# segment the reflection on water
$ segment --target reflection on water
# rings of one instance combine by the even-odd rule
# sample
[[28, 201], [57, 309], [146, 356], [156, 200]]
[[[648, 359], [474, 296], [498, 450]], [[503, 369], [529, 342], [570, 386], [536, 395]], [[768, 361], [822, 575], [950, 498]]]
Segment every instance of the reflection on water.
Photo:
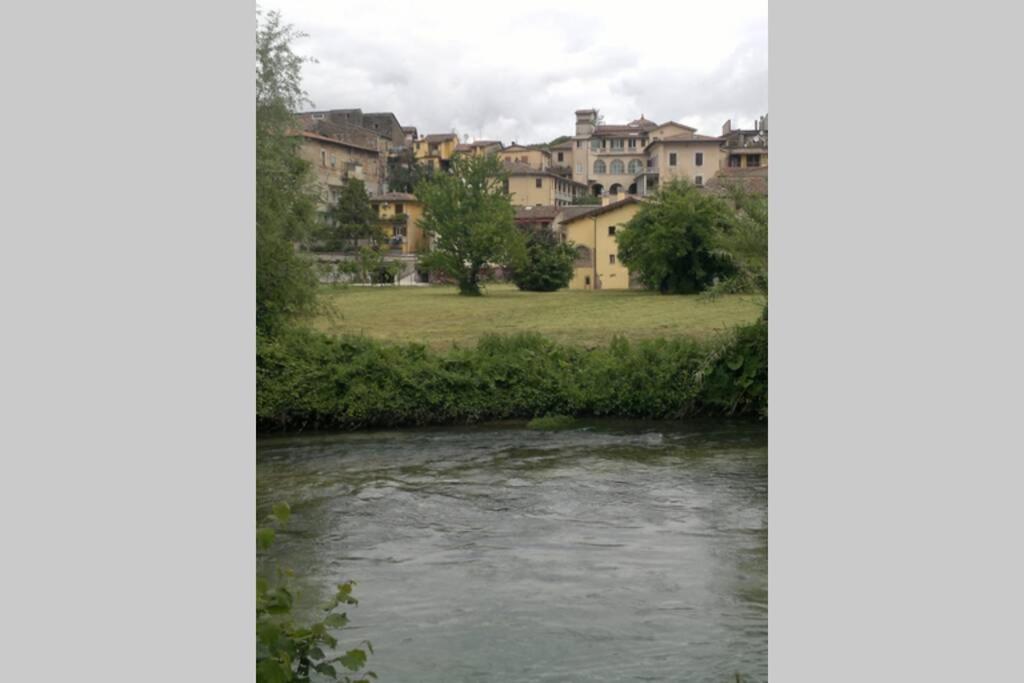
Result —
[[292, 503], [293, 520], [273, 548], [274, 558], [297, 570], [304, 580], [301, 608], [313, 609], [341, 579], [356, 579], [360, 605], [350, 611], [354, 626], [342, 632], [342, 645], [369, 638], [375, 646], [372, 668], [388, 682], [677, 681], [763, 681], [767, 679], [767, 466], [765, 426], [741, 421], [642, 424], [604, 421], [571, 431], [537, 432], [509, 425], [264, 439], [259, 440], [257, 501], [261, 518], [279, 499]]

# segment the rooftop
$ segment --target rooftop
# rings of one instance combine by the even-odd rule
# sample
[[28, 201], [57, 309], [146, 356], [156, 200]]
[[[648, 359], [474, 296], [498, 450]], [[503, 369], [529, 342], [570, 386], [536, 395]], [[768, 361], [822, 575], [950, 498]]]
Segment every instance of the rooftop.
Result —
[[581, 207], [589, 209], [572, 217], [562, 220], [564, 224], [587, 217], [592, 217], [612, 211], [630, 204], [638, 204], [642, 203], [640, 199], [632, 196], [627, 196], [626, 198], [609, 204], [605, 206], [597, 206]]

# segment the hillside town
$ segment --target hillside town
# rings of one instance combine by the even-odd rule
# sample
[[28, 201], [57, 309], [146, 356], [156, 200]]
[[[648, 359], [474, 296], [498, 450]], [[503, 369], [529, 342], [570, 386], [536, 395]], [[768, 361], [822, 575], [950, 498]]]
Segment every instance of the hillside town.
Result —
[[[395, 189], [392, 176], [400, 169], [419, 164], [441, 172], [449, 169], [455, 156], [497, 155], [507, 175], [506, 188], [515, 209], [515, 222], [523, 228], [550, 230], [576, 247], [577, 257], [570, 289], [626, 289], [637, 286], [626, 267], [617, 260], [616, 230], [634, 217], [644, 199], [672, 180], [682, 179], [707, 192], [722, 192], [727, 184], [738, 183], [752, 193], [768, 194], [768, 115], [761, 116], [748, 128], [736, 127], [727, 119], [717, 137], [698, 133], [696, 128], [675, 121], [655, 122], [641, 116], [627, 123], [606, 124], [596, 108], [576, 110], [574, 133], [543, 144], [461, 139], [456, 132], [421, 134], [415, 126], [403, 126], [392, 112], [365, 113], [360, 109], [335, 109], [298, 113], [295, 134], [301, 138], [300, 155], [313, 166], [323, 215], [339, 198], [348, 180], [361, 180], [390, 242], [386, 258], [399, 266], [398, 284], [424, 283], [429, 276], [417, 268], [418, 255], [430, 248], [430, 240], [419, 224], [424, 206], [407, 188]], [[323, 262], [344, 260], [343, 254], [319, 254]]]

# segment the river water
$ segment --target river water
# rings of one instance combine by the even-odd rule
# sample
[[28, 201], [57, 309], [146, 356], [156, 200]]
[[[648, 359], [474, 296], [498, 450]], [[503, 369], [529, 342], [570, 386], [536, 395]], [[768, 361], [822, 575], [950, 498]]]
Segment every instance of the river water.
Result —
[[763, 424], [732, 420], [671, 423], [593, 422], [569, 431], [540, 432], [509, 425], [259, 439], [257, 461], [257, 506], [261, 519], [275, 501], [289, 501], [293, 519], [262, 563], [276, 562], [292, 568], [301, 576], [300, 613], [325, 600], [339, 581], [355, 578], [359, 605], [348, 610], [352, 625], [338, 633], [342, 646], [368, 638], [376, 649], [369, 666], [386, 682], [685, 681], [729, 683], [767, 680], [767, 431]]

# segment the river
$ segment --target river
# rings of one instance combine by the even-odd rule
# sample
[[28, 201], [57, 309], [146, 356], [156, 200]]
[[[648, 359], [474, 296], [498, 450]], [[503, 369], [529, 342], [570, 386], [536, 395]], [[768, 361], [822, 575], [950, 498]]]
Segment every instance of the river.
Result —
[[767, 430], [763, 424], [738, 420], [643, 423], [611, 421], [582, 422], [578, 429], [542, 433], [511, 425], [260, 438], [257, 456], [257, 507], [261, 519], [275, 501], [289, 501], [294, 514], [263, 563], [279, 562], [301, 575], [300, 613], [325, 600], [336, 582], [355, 578], [360, 605], [348, 609], [351, 625], [337, 634], [344, 646], [369, 638], [375, 648], [368, 667], [389, 683], [677, 681], [748, 683], [767, 680]]

